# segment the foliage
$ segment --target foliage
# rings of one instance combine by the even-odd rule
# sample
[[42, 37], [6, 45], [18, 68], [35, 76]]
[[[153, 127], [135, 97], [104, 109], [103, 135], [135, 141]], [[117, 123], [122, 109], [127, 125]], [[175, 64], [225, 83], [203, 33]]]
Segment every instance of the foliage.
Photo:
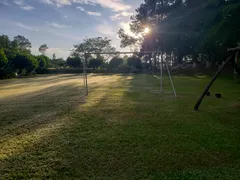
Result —
[[[92, 38], [84, 39], [83, 42], [77, 45], [74, 45], [74, 48], [71, 53], [72, 56], [77, 56], [82, 58], [86, 58], [84, 57], [84, 53], [89, 53], [93, 52], [95, 53], [100, 52], [98, 53], [109, 52], [116, 52], [116, 48], [112, 46], [111, 41], [111, 40], [106, 37], [105, 38], [99, 37], [95, 37], [97, 38]], [[101, 56], [105, 58], [102, 60], [107, 61], [110, 57], [114, 56], [114, 54], [111, 54], [107, 55]], [[91, 58], [89, 54], [87, 58]], [[99, 55], [100, 54], [97, 54], [97, 58]]]
[[19, 36], [15, 36], [13, 42], [12, 40], [12, 45], [13, 49], [19, 50], [20, 52], [29, 53], [30, 53], [30, 48], [32, 47], [30, 41], [26, 38], [24, 36], [18, 35]]
[[129, 57], [127, 61], [127, 64], [131, 67], [138, 69], [141, 69], [142, 67], [141, 59], [137, 56], [133, 55], [134, 56]]
[[97, 69], [98, 68], [104, 63], [103, 58], [93, 58], [89, 60], [89, 61], [88, 67], [90, 68]]
[[38, 62], [38, 67], [41, 68], [46, 68], [47, 67], [47, 63], [46, 56], [42, 55], [40, 56], [36, 56], [36, 58]]
[[66, 61], [66, 64], [71, 67], [80, 67], [81, 65], [81, 59], [78, 57], [68, 57]]
[[3, 50], [4, 49], [0, 49], [0, 68], [2, 68], [7, 64], [8, 60]]
[[[140, 35], [144, 38], [141, 43], [141, 51], [161, 51], [162, 53], [173, 57], [174, 64], [183, 63], [190, 58], [192, 63], [199, 62], [206, 65], [206, 61], [215, 62], [222, 62], [228, 54], [227, 48], [234, 47], [240, 42], [240, 27], [239, 23], [240, 19], [240, 2], [236, 0], [227, 1], [221, 0], [146, 0], [136, 10], [136, 14], [131, 17], [131, 30], [136, 36]], [[121, 28], [119, 31], [119, 36], [121, 39], [121, 46], [123, 47], [130, 46], [135, 43], [134, 37], [125, 34]], [[144, 27], [149, 27], [152, 31], [148, 34], [143, 34]], [[153, 66], [157, 66], [154, 63], [150, 62]]]
[[51, 64], [56, 68], [62, 67], [66, 65], [66, 61], [62, 58], [56, 58], [58, 59], [53, 59], [51, 60]]
[[83, 42], [78, 45], [76, 45], [74, 46], [75, 50], [74, 51], [79, 53], [100, 52], [115, 52], [116, 50], [111, 44], [111, 40], [106, 37], [105, 38], [99, 37], [95, 37], [97, 38], [92, 38], [84, 39]]
[[119, 57], [114, 57], [110, 60], [109, 65], [109, 67], [112, 68], [117, 68], [121, 65], [122, 65], [124, 61], [123, 62], [123, 58]]
[[37, 61], [34, 57], [34, 56], [28, 54], [20, 53], [15, 56], [15, 57], [11, 62], [13, 66], [16, 71], [22, 73], [25, 69], [26, 71], [26, 73], [30, 73], [32, 71], [38, 66], [38, 62]]
[[45, 55], [46, 50], [49, 49], [47, 45], [48, 44], [44, 44], [39, 47], [39, 52], [43, 54], [41, 55]]

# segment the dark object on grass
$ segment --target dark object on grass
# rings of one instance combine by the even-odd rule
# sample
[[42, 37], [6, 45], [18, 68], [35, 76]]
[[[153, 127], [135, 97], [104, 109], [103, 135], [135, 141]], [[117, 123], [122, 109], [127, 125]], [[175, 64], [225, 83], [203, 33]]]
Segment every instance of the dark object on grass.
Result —
[[212, 78], [211, 80], [204, 90], [197, 102], [194, 107], [195, 110], [199, 110], [198, 109], [203, 99], [207, 93], [208, 91], [211, 87], [217, 78], [218, 76], [224, 69], [229, 63], [234, 61], [234, 54], [231, 54], [224, 63], [215, 74]]
[[216, 98], [221, 98], [222, 97], [221, 93], [217, 93], [215, 94]]
[[209, 92], [207, 92], [206, 96], [210, 96], [212, 94]]

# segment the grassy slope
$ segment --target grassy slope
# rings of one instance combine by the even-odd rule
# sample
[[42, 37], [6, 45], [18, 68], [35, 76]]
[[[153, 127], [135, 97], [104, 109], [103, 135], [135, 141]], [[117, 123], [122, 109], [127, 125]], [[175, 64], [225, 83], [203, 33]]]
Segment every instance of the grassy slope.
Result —
[[[82, 80], [77, 76], [54, 76], [5, 81], [0, 82], [0, 179], [21, 178], [35, 178], [40, 179], [44, 178], [59, 179], [240, 179], [240, 108], [239, 95], [240, 85], [229, 80], [219, 79], [210, 91], [222, 93], [224, 98], [220, 100], [210, 96], [204, 100], [199, 112], [192, 111], [193, 106], [209, 78], [175, 77], [174, 79], [179, 98], [175, 99], [167, 92], [163, 95], [158, 93], [159, 81], [156, 77], [146, 75], [124, 76], [89, 76], [90, 94], [86, 103], [82, 103]], [[168, 80], [164, 79], [164, 85], [166, 92], [171, 90]]]

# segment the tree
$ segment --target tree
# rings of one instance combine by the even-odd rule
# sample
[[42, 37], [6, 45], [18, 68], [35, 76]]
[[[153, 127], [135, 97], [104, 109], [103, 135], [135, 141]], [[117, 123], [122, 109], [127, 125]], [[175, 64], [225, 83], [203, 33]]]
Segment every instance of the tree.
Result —
[[132, 55], [134, 56], [129, 57], [127, 61], [127, 64], [131, 67], [138, 69], [141, 69], [142, 68], [142, 64], [141, 60], [138, 56]]
[[78, 57], [68, 57], [66, 61], [66, 64], [71, 67], [80, 67], [81, 65], [81, 59]]
[[41, 55], [42, 56], [36, 56], [36, 58], [38, 62], [38, 67], [43, 69], [47, 67], [47, 64], [45, 56]]
[[32, 47], [30, 41], [26, 38], [24, 36], [18, 35], [19, 36], [15, 36], [13, 41], [12, 42], [12, 46], [13, 48], [18, 50], [22, 52], [29, 53], [30, 53], [30, 48]]
[[92, 58], [94, 59], [90, 59], [89, 63], [88, 67], [89, 65], [89, 69], [90, 68], [96, 69], [100, 67], [104, 62], [102, 58]]
[[43, 54], [41, 55], [45, 55], [46, 50], [49, 49], [47, 45], [48, 44], [44, 44], [39, 47], [39, 52]]
[[[185, 63], [190, 60], [193, 64], [199, 62], [203, 64], [207, 61], [222, 61], [227, 55], [227, 48], [236, 46], [240, 39], [240, 28], [239, 24], [240, 16], [240, 4], [239, 0], [233, 0], [229, 1], [223, 0], [146, 0], [136, 10], [136, 14], [131, 17], [130, 27], [135, 36], [141, 35], [145, 27], [149, 27], [152, 32], [148, 35], [144, 35], [140, 47], [142, 51], [147, 51], [156, 50], [161, 51], [161, 58], [165, 57], [170, 57], [174, 64]], [[123, 47], [130, 46], [136, 42], [133, 38], [126, 35], [124, 31], [120, 28], [119, 32], [119, 36], [121, 39], [121, 46]], [[151, 66], [157, 67], [156, 56], [154, 53], [150, 61]]]
[[7, 64], [8, 60], [3, 50], [4, 49], [0, 49], [0, 68], [2, 68]]
[[122, 63], [123, 65], [124, 60], [123, 62], [123, 58], [117, 57], [113, 57], [109, 63], [111, 69], [112, 68], [118, 68]]
[[51, 60], [51, 64], [56, 68], [65, 66], [66, 65], [66, 61], [62, 58], [59, 58]]
[[9, 49], [11, 44], [11, 42], [8, 36], [6, 35], [1, 35], [0, 38], [0, 48], [5, 49]]
[[115, 52], [116, 50], [111, 44], [111, 40], [106, 37], [105, 38], [99, 37], [95, 37], [97, 38], [92, 38], [84, 39], [83, 42], [78, 45], [76, 45], [74, 46], [75, 50], [73, 50], [80, 53], [101, 52]]
[[13, 62], [11, 62], [14, 67], [17, 71], [21, 73], [22, 72], [24, 71], [22, 70], [26, 70], [28, 74], [29, 73], [36, 68], [38, 64], [36, 59], [31, 55], [22, 53], [20, 53], [15, 56], [15, 58], [11, 61]]
[[53, 60], [57, 59], [56, 58], [56, 56], [54, 52], [52, 59]]
[[[84, 39], [83, 42], [77, 45], [74, 45], [74, 48], [72, 52], [73, 56], [74, 54], [80, 56], [82, 59], [84, 54], [84, 53], [99, 52], [99, 53], [106, 52], [116, 52], [116, 48], [114, 48], [111, 44], [111, 40], [106, 37], [105, 38], [99, 37], [95, 37], [97, 38], [92, 38]], [[114, 56], [114, 54], [110, 54], [108, 55], [104, 55], [104, 60], [106, 60], [113, 56]], [[86, 58], [90, 58], [90, 55], [89, 57]], [[99, 56], [98, 54], [97, 57]]]

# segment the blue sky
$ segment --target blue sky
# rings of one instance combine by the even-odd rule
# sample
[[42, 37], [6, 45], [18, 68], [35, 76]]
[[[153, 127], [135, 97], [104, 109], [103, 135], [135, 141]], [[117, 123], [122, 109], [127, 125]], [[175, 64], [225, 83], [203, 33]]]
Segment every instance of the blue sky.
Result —
[[114, 46], [120, 51], [120, 41], [117, 37], [117, 32], [119, 28], [123, 28], [126, 32], [130, 34], [129, 25], [130, 17], [143, 0], [0, 0], [0, 34], [5, 34], [12, 38], [17, 35], [23, 35], [31, 41], [32, 45], [32, 54], [39, 54], [38, 51], [39, 46], [43, 44], [47, 44], [49, 48], [46, 54], [51, 57], [54, 52], [56, 56], [66, 58], [69, 54], [69, 50], [72, 49], [73, 45], [81, 43], [84, 38], [101, 36], [111, 38]]

